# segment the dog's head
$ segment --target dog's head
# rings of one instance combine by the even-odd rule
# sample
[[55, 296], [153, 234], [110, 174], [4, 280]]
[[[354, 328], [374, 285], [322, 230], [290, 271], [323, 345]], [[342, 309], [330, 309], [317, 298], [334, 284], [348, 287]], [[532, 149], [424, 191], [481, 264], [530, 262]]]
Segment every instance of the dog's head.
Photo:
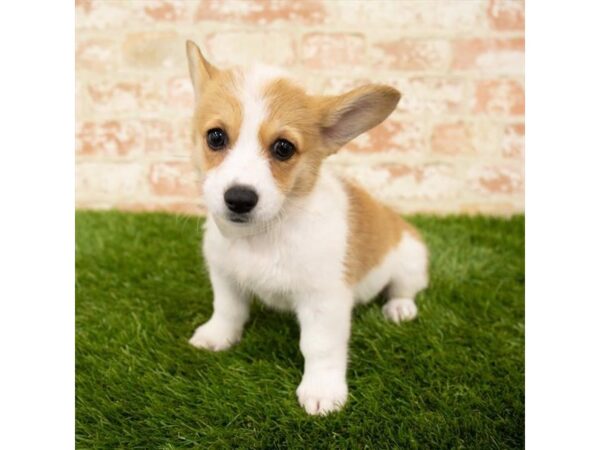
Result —
[[247, 70], [220, 70], [209, 63], [194, 43], [187, 41], [188, 64], [196, 101], [193, 125], [194, 158], [204, 174], [203, 190], [208, 211], [222, 221], [259, 224], [271, 221], [283, 211], [287, 199], [306, 195], [311, 192], [317, 178], [322, 160], [352, 139], [383, 121], [394, 109], [401, 95], [392, 87], [381, 85], [367, 85], [338, 96], [312, 96], [285, 77], [284, 72], [260, 66]]

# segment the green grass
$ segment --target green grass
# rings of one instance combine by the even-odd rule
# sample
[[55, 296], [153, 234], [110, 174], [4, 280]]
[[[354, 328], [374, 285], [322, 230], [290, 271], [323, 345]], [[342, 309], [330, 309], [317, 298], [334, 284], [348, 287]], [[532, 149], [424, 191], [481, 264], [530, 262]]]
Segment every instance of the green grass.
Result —
[[186, 343], [195, 328], [211, 315], [211, 289], [199, 250], [201, 236], [198, 219], [159, 214], [131, 214], [112, 212], [77, 212], [76, 220], [76, 439], [78, 448], [389, 448], [469, 448], [482, 449], [524, 447], [524, 218], [500, 219], [456, 217], [446, 218], [412, 217], [431, 248], [431, 287], [419, 296], [420, 317], [414, 322], [397, 325], [382, 320], [380, 299], [354, 311], [348, 375], [350, 395], [343, 412], [326, 417], [311, 418], [298, 406], [294, 391], [301, 378], [303, 363], [298, 346], [299, 330], [293, 316], [270, 311], [256, 303], [241, 343], [229, 351], [215, 354], [194, 349]]

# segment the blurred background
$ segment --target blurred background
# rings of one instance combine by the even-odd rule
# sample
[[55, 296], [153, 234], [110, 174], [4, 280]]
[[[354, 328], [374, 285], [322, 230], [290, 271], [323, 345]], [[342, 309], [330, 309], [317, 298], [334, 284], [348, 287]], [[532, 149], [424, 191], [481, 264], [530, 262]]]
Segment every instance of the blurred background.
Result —
[[403, 212], [509, 214], [524, 211], [524, 2], [520, 0], [389, 1], [331, 0], [274, 1], [262, 0], [76, 0], [76, 207], [91, 209], [156, 210], [189, 213], [203, 213], [198, 177], [189, 163], [191, 147], [190, 132], [193, 98], [185, 54], [185, 39], [194, 39], [211, 62], [223, 66], [258, 61], [283, 66], [301, 77], [311, 93], [337, 94], [367, 82], [387, 83], [402, 91], [403, 96], [395, 112], [384, 123], [353, 141], [326, 163], [342, 173], [359, 181], [373, 194]]

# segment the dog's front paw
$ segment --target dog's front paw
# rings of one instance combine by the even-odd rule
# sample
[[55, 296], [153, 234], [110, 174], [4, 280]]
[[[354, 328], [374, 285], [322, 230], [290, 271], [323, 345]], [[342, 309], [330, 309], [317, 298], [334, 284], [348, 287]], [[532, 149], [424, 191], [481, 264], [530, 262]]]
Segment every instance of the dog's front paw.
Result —
[[405, 298], [396, 298], [388, 301], [382, 308], [384, 316], [388, 319], [396, 323], [413, 320], [417, 316], [418, 310], [416, 305], [413, 299]]
[[229, 348], [240, 340], [241, 332], [224, 323], [220, 323], [214, 320], [210, 320], [197, 328], [189, 343], [195, 347], [205, 349], [212, 351], [222, 351]]
[[344, 405], [346, 401], [348, 392], [345, 380], [333, 380], [328, 377], [312, 376], [309, 377], [305, 376], [296, 391], [300, 405], [311, 415], [325, 415], [340, 410]]

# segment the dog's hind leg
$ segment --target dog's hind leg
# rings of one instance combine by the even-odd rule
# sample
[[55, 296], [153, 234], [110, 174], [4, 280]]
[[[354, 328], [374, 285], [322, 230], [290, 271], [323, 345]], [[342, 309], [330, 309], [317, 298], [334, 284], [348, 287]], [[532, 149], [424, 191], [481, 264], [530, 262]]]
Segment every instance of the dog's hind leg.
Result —
[[397, 256], [394, 260], [394, 269], [388, 289], [389, 299], [382, 309], [384, 316], [396, 323], [415, 319], [418, 311], [415, 301], [416, 294], [428, 286], [428, 255], [427, 248], [421, 240], [406, 231], [395, 251]]

